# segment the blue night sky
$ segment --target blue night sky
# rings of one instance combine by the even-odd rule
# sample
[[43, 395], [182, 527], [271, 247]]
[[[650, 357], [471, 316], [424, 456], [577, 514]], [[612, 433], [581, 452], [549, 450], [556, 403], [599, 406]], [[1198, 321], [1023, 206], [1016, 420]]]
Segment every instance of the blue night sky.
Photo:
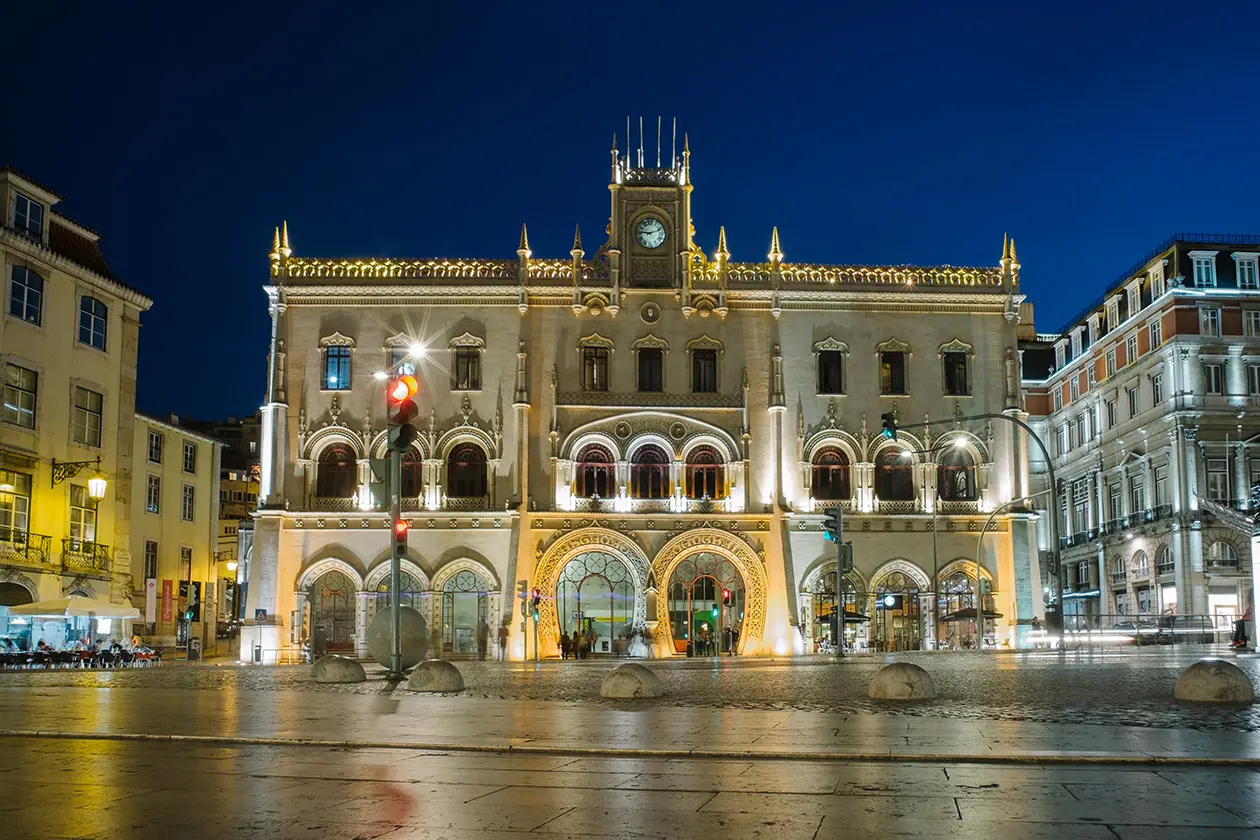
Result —
[[[588, 253], [600, 244], [608, 210], [608, 147], [628, 115], [676, 117], [691, 139], [697, 241], [710, 251], [724, 223], [734, 260], [765, 259], [772, 225], [779, 226], [788, 261], [894, 264], [996, 264], [1005, 230], [1017, 238], [1024, 282], [1043, 332], [1057, 329], [1127, 267], [1173, 232], [1260, 232], [1256, 206], [1260, 59], [1253, 45], [1260, 9], [1251, 4], [1091, 3], [882, 3], [876, 8], [820, 4], [623, 4], [592, 12], [599, 4], [416, 3], [379, 13], [362, 6], [280, 5], [87, 4], [48, 1], [5, 5], [0, 28], [25, 59], [10, 58], [5, 161], [67, 197], [58, 209], [101, 233], [103, 251], [117, 275], [156, 300], [141, 329], [139, 408], [205, 418], [252, 412], [263, 396], [268, 325], [264, 293], [272, 228], [287, 217], [296, 254], [514, 257], [521, 221], [528, 222], [535, 255], [567, 257], [574, 223], [581, 222]], [[186, 389], [191, 361], [199, 389]]]

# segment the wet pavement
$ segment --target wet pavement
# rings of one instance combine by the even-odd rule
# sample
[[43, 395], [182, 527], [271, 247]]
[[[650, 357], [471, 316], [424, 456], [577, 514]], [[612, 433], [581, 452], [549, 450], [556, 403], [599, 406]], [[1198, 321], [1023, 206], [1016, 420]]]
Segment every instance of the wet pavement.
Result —
[[[319, 687], [306, 667], [165, 667], [111, 672], [25, 672], [0, 674], [0, 836], [14, 840], [196, 837], [324, 840], [432, 838], [467, 840], [720, 837], [745, 838], [1023, 838], [1260, 840], [1260, 722], [1253, 707], [1224, 709], [1177, 703], [1171, 696], [1176, 676], [1201, 653], [1156, 651], [1098, 655], [930, 654], [900, 656], [931, 670], [943, 699], [906, 705], [867, 701], [865, 683], [889, 657], [857, 657], [846, 661], [686, 660], [653, 663], [669, 694], [659, 701], [613, 702], [598, 699], [598, 682], [617, 663], [459, 663], [470, 690], [461, 695], [422, 695], [386, 682], [378, 668], [366, 684]], [[1260, 659], [1235, 660], [1257, 681]]]
[[1024, 840], [1243, 840], [1260, 836], [1260, 773], [1245, 769], [1000, 766], [951, 762], [887, 763], [536, 756], [307, 747], [247, 746], [215, 747], [173, 743], [8, 738], [0, 751], [0, 814], [5, 838], [101, 840], [195, 837], [199, 840], [406, 840], [487, 840], [717, 837], [810, 840], [817, 838], [1020, 838]]
[[[866, 688], [872, 675], [889, 660], [913, 661], [932, 672], [940, 699], [900, 709], [901, 714], [961, 720], [990, 720], [1260, 732], [1260, 706], [1213, 708], [1173, 700], [1174, 682], [1185, 667], [1207, 655], [1221, 655], [1237, 663], [1260, 687], [1260, 657], [1205, 650], [1151, 649], [1139, 651], [1004, 654], [953, 652], [850, 657], [839, 663], [820, 657], [785, 660], [671, 660], [649, 662], [660, 675], [667, 693], [660, 705], [716, 709], [779, 710], [857, 714], [884, 714], [888, 706], [866, 699]], [[347, 686], [318, 686], [310, 681], [308, 667], [190, 667], [171, 662], [159, 668], [108, 672], [0, 672], [0, 692], [9, 687], [79, 686], [84, 687], [201, 689], [219, 691], [289, 691], [379, 695], [395, 690], [374, 669], [369, 683]], [[596, 702], [598, 682], [617, 663], [608, 659], [577, 662], [513, 663], [459, 662], [470, 695], [488, 699]]]

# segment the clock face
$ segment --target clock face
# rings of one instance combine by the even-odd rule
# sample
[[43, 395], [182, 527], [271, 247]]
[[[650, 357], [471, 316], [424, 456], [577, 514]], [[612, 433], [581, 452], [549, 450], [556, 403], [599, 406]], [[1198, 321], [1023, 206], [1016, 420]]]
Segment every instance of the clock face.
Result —
[[648, 217], [640, 221], [636, 228], [636, 239], [645, 248], [654, 249], [662, 245], [666, 238], [666, 229], [662, 222], [655, 218]]

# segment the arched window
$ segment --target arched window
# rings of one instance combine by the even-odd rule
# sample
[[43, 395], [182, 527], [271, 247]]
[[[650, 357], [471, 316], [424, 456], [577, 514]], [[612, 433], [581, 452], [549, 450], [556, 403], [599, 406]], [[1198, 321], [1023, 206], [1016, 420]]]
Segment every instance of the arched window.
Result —
[[576, 493], [579, 498], [590, 498], [596, 496], [605, 500], [616, 494], [612, 458], [607, 449], [599, 445], [592, 444], [583, 448], [579, 454], [576, 466]]
[[688, 455], [686, 465], [686, 492], [690, 499], [721, 499], [725, 497], [724, 464], [717, 452], [711, 447], [703, 446], [693, 449]]
[[401, 495], [405, 498], [417, 498], [422, 494], [422, 487], [423, 463], [420, 453], [412, 449], [404, 453], [401, 469]]
[[850, 479], [850, 465], [848, 457], [844, 451], [834, 447], [829, 447], [815, 454], [812, 464], [812, 495], [815, 500], [845, 500], [851, 498]]
[[1157, 551], [1156, 562], [1156, 573], [1161, 575], [1174, 573], [1175, 568], [1174, 557], [1170, 546], [1166, 545], [1162, 545]]
[[1150, 561], [1148, 556], [1145, 551], [1139, 550], [1134, 553], [1131, 562], [1131, 566], [1134, 576], [1138, 578], [1145, 578], [1149, 576], [1150, 572]]
[[875, 495], [882, 501], [913, 501], [914, 491], [911, 464], [908, 454], [898, 449], [886, 449], [876, 457], [874, 484]]
[[355, 456], [349, 445], [337, 443], [325, 448], [320, 455], [317, 470], [316, 496], [326, 498], [350, 498], [355, 494], [357, 465]]
[[1127, 570], [1123, 558], [1119, 557], [1115, 557], [1109, 562], [1111, 579], [1113, 583], [1119, 583], [1127, 580]]
[[647, 445], [638, 449], [634, 456], [631, 467], [631, 496], [637, 499], [662, 499], [667, 497], [669, 492], [669, 479], [670, 459], [662, 449], [654, 445]]
[[1230, 543], [1220, 541], [1210, 544], [1207, 554], [1208, 569], [1236, 569], [1238, 565], [1238, 557], [1234, 548]]
[[464, 443], [455, 447], [449, 456], [447, 462], [447, 487], [446, 494], [448, 498], [479, 498], [487, 495], [487, 467], [485, 453], [480, 447], [472, 443]]
[[951, 445], [939, 461], [937, 491], [942, 500], [951, 501], [974, 501], [978, 496], [975, 467], [970, 452], [965, 448]]

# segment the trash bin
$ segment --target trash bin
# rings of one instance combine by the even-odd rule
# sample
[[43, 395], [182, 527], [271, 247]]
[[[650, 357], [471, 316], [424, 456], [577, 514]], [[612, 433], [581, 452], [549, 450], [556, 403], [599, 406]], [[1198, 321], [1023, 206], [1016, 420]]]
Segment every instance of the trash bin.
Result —
[[686, 657], [693, 657], [694, 655], [693, 649], [693, 645], [691, 641], [688, 641], [686, 645]]
[[253, 646], [253, 662], [256, 664], [262, 664], [262, 647], [260, 643]]
[[201, 640], [193, 637], [189, 642], [187, 653], [187, 660], [201, 660]]

